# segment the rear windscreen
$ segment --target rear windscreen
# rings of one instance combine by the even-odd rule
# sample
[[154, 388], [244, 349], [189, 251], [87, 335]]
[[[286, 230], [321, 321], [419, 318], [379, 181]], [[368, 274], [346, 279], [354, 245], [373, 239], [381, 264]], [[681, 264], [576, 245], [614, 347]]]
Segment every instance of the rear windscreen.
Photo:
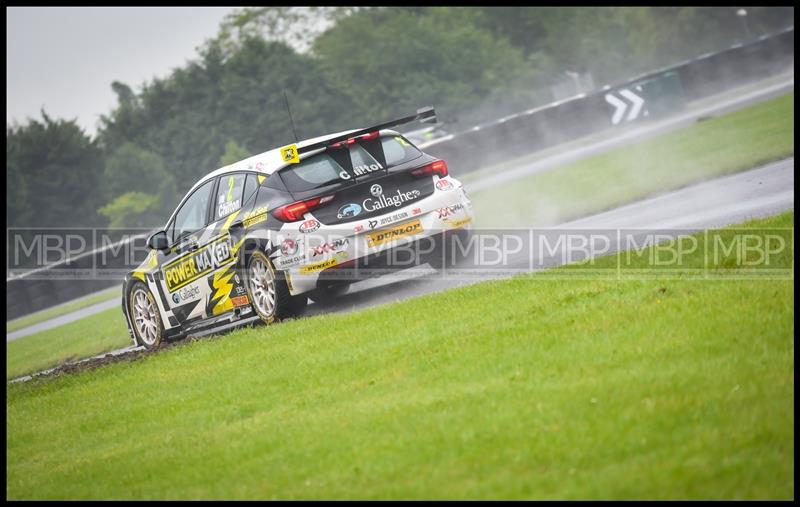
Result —
[[281, 171], [281, 176], [287, 188], [291, 192], [299, 192], [327, 186], [346, 180], [340, 176], [342, 173], [346, 174], [345, 170], [332, 158], [327, 153], [321, 153], [308, 158], [297, 164], [292, 165]]
[[[337, 183], [350, 184], [354, 183], [352, 176], [331, 157], [326, 153], [321, 153], [303, 160], [298, 164], [291, 165], [279, 172], [289, 192], [302, 192], [332, 185]], [[420, 151], [401, 136], [383, 136], [380, 141], [385, 154], [387, 166], [392, 166], [412, 160], [422, 155]], [[354, 172], [356, 177], [386, 169], [362, 147], [354, 143], [350, 148], [350, 155]]]
[[401, 164], [416, 158], [423, 154], [409, 142], [401, 136], [396, 136], [385, 136], [381, 138], [382, 145], [386, 159], [387, 164], [390, 166]]

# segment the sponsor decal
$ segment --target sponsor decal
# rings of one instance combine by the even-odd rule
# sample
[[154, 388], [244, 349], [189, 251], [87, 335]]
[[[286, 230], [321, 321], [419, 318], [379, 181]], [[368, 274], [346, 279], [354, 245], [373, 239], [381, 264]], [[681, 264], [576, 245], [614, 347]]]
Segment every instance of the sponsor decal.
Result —
[[373, 184], [370, 188], [370, 192], [373, 196], [378, 197], [382, 195], [383, 191], [381, 185], [377, 184]]
[[[378, 163], [372, 164], [366, 164], [353, 167], [353, 173], [356, 177], [382, 170], [384, 169], [382, 165]], [[349, 180], [353, 176], [345, 170], [342, 170], [339, 174], [340, 179]]]
[[446, 223], [453, 228], [456, 228], [461, 227], [471, 222], [473, 218], [466, 218], [459, 220], [453, 221], [446, 219], [445, 218], [445, 223]]
[[[376, 198], [367, 198], [362, 202], [362, 206], [365, 211], [370, 212], [389, 207], [399, 207], [405, 202], [417, 199], [421, 194], [419, 190], [413, 190], [405, 192], [401, 192], [398, 188], [395, 195], [388, 196], [383, 194], [381, 188], [381, 193], [377, 194]], [[380, 185], [373, 185], [373, 188], [377, 186], [380, 190]]]
[[189, 287], [185, 287], [172, 294], [172, 299], [175, 304], [178, 304], [182, 301], [189, 301], [197, 299], [200, 293], [200, 290], [198, 286], [193, 286]]
[[374, 229], [377, 226], [378, 222], [377, 220], [369, 220], [368, 224], [370, 229]]
[[453, 189], [454, 187], [451, 182], [445, 179], [441, 179], [436, 182], [436, 188], [443, 191], [448, 191]]
[[291, 238], [286, 238], [281, 244], [281, 251], [283, 255], [293, 255], [297, 252], [298, 248], [298, 242]]
[[355, 226], [354, 231], [354, 232], [359, 233], [357, 232], [361, 232], [364, 230], [364, 226], [360, 224], [360, 225]]
[[328, 268], [332, 267], [338, 264], [338, 259], [335, 257], [331, 257], [333, 258], [327, 260], [315, 263], [300, 267], [299, 272], [302, 274], [308, 274], [321, 271]]
[[231, 301], [234, 307], [238, 307], [248, 305], [249, 301], [248, 296], [244, 295], [242, 296], [233, 297], [232, 296]]
[[230, 294], [233, 289], [234, 285], [231, 281], [235, 273], [231, 269], [232, 265], [219, 270], [212, 276], [208, 278], [208, 282], [211, 292], [211, 296], [208, 301], [207, 310], [211, 315], [217, 315], [225, 312], [231, 310], [233, 306], [230, 299]]
[[355, 217], [361, 213], [362, 209], [360, 205], [353, 203], [340, 207], [337, 213], [337, 218], [340, 219]]
[[417, 215], [421, 213], [421, 208], [414, 208], [412, 211], [412, 215]]
[[262, 206], [251, 211], [246, 214], [243, 220], [243, 224], [246, 229], [258, 223], [265, 221], [268, 217], [268, 206]]
[[315, 231], [320, 228], [320, 224], [316, 219], [311, 219], [302, 223], [299, 228], [300, 232], [305, 233], [311, 233]]
[[296, 265], [300, 263], [304, 260], [304, 255], [296, 255], [291, 257], [281, 257], [276, 260], [276, 266], [280, 269], [285, 269]]
[[163, 269], [165, 279], [169, 292], [173, 292], [182, 287], [189, 284], [216, 269], [233, 261], [233, 255], [230, 243], [230, 237], [226, 236], [212, 242], [195, 251], [181, 257], [165, 265]]
[[404, 223], [391, 228], [371, 233], [367, 236], [367, 243], [369, 247], [374, 247], [399, 238], [410, 236], [423, 232], [423, 229], [419, 219], [413, 221]]
[[280, 153], [283, 161], [287, 163], [299, 163], [299, 155], [296, 144], [293, 144], [280, 148]]
[[381, 218], [379, 221], [379, 225], [386, 225], [409, 217], [407, 212], [401, 212], [387, 217]]
[[461, 203], [441, 208], [436, 210], [438, 219], [443, 219], [456, 213], [464, 209], [464, 205]]
[[312, 258], [329, 252], [334, 252], [345, 249], [349, 246], [349, 240], [346, 238], [342, 238], [334, 241], [330, 243], [327, 242], [322, 245], [318, 246], [312, 247]]

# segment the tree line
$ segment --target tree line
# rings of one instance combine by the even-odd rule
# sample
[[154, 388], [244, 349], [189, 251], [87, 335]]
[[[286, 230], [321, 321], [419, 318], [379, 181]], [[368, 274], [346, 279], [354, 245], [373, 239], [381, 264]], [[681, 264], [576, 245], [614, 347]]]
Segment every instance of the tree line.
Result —
[[311, 28], [315, 22], [307, 13], [282, 6], [241, 9], [225, 19], [216, 35], [205, 42], [193, 59], [167, 76], [137, 85], [111, 82], [118, 104], [100, 118], [96, 135], [91, 137], [71, 119], [53, 119], [43, 110], [40, 118], [7, 127], [7, 227], [50, 227], [83, 226], [139, 227], [161, 225], [185, 192], [205, 173], [251, 155], [294, 141], [284, 102], [284, 90], [289, 98], [298, 136], [302, 139], [379, 122], [433, 104], [443, 120], [466, 123], [486, 115], [521, 110], [552, 100], [548, 85], [567, 71], [591, 74], [596, 84], [610, 83], [743, 41], [747, 29], [756, 35], [775, 31], [793, 23], [793, 8], [748, 7], [747, 28], [733, 7], [539, 7], [517, 8], [409, 7], [333, 8], [316, 14], [329, 20], [329, 27], [317, 35]]

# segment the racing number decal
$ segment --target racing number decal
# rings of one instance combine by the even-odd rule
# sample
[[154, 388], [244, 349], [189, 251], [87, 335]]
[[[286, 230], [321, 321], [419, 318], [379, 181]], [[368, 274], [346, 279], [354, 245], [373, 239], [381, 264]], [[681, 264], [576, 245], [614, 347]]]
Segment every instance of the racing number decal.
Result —
[[229, 176], [228, 181], [228, 190], [226, 199], [228, 203], [229, 202], [233, 201], [233, 192], [235, 183], [234, 182], [234, 176]]
[[283, 161], [289, 163], [299, 163], [299, 156], [296, 144], [292, 144], [284, 147], [280, 149], [281, 156]]

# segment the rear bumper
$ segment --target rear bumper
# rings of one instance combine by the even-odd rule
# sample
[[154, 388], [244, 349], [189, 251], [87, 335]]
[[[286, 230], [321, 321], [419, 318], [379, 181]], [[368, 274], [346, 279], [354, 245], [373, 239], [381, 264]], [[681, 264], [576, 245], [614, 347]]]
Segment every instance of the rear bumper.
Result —
[[[429, 255], [440, 255], [442, 243], [456, 236], [465, 237], [457, 231], [469, 231], [473, 227], [474, 217], [471, 204], [459, 183], [451, 178], [456, 187], [448, 191], [436, 191], [432, 195], [404, 207], [395, 209], [388, 213], [360, 222], [352, 222], [342, 226], [323, 226], [313, 233], [304, 235], [298, 242], [302, 248], [294, 256], [303, 258], [295, 265], [282, 269], [279, 262], [275, 266], [284, 273], [292, 295], [302, 294], [315, 289], [320, 285], [356, 281], [379, 276], [426, 263]], [[369, 222], [375, 222], [372, 229]]]

